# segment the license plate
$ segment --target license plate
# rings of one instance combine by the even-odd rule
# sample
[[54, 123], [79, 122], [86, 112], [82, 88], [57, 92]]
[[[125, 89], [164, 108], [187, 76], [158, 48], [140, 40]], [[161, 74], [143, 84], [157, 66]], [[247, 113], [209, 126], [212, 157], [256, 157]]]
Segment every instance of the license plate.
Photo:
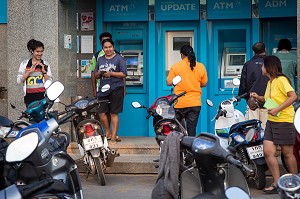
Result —
[[256, 145], [258, 146], [247, 147], [246, 149], [248, 154], [251, 160], [252, 159], [256, 159], [262, 157], [264, 157], [263, 149], [263, 145]]
[[102, 147], [103, 146], [103, 142], [101, 137], [99, 134], [98, 136], [94, 136], [87, 138], [83, 139], [83, 144], [86, 151]]

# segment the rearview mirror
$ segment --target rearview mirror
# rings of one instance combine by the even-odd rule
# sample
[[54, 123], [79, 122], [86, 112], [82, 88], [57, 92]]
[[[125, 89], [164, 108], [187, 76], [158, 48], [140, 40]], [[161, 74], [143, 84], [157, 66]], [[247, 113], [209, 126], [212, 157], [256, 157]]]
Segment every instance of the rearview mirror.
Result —
[[50, 84], [51, 86], [52, 81], [50, 80], [46, 80], [48, 81], [45, 81], [44, 85], [45, 89], [49, 88]]
[[140, 103], [138, 102], [132, 102], [133, 109], [134, 108], [141, 108], [142, 107]]
[[294, 116], [294, 125], [298, 133], [300, 134], [300, 108], [298, 108]]
[[206, 102], [208, 106], [213, 107], [213, 102], [211, 100], [207, 99], [206, 98]]
[[56, 100], [62, 93], [64, 91], [64, 87], [62, 83], [58, 81], [57, 81], [53, 83], [47, 88], [46, 93], [49, 100], [52, 101]]
[[178, 84], [180, 82], [181, 82], [182, 79], [181, 76], [178, 75], [174, 77], [172, 81], [172, 83], [174, 86]]
[[232, 81], [233, 85], [235, 86], [239, 86], [240, 84], [240, 80], [238, 78], [234, 78]]
[[250, 199], [250, 196], [242, 189], [238, 187], [231, 187], [227, 189], [226, 189], [225, 193], [226, 199], [237, 199], [235, 198], [244, 199]]
[[6, 152], [6, 156], [5, 157], [7, 162], [19, 162], [24, 160], [32, 154], [32, 153], [36, 148], [38, 144], [38, 137], [37, 133], [31, 133], [29, 134], [28, 134], [15, 140], [11, 143], [9, 145]]

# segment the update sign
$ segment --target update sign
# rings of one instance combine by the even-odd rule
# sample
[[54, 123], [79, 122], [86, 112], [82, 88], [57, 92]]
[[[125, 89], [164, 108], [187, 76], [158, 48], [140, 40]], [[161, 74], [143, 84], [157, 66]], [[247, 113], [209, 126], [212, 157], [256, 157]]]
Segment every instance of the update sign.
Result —
[[185, 1], [179, 0], [156, 0], [155, 3], [155, 7], [156, 21], [170, 21], [177, 20], [175, 21], [182, 20], [199, 20], [199, 0], [183, 0]]

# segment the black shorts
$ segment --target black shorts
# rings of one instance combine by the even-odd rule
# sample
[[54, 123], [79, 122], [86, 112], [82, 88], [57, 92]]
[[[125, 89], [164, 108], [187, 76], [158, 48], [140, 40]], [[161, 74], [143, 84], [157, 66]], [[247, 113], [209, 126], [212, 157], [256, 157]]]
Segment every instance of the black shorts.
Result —
[[295, 143], [296, 134], [296, 130], [293, 123], [281, 122], [277, 122], [267, 121], [266, 124], [266, 128], [264, 134], [264, 140], [274, 141], [273, 142], [274, 144], [279, 145], [294, 145]]
[[123, 110], [124, 92], [124, 87], [118, 87], [107, 96], [103, 97], [98, 97], [98, 100], [109, 100], [109, 103], [101, 103], [99, 108], [97, 110], [98, 113], [108, 113], [117, 114], [122, 112]]

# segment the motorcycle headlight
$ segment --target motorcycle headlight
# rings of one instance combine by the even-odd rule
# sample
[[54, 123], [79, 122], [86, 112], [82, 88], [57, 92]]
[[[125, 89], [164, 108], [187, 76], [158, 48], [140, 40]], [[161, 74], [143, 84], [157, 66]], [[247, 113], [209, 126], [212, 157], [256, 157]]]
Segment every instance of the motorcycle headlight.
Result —
[[245, 138], [243, 137], [239, 134], [235, 134], [234, 133], [233, 138], [235, 141], [240, 143], [245, 141]]

